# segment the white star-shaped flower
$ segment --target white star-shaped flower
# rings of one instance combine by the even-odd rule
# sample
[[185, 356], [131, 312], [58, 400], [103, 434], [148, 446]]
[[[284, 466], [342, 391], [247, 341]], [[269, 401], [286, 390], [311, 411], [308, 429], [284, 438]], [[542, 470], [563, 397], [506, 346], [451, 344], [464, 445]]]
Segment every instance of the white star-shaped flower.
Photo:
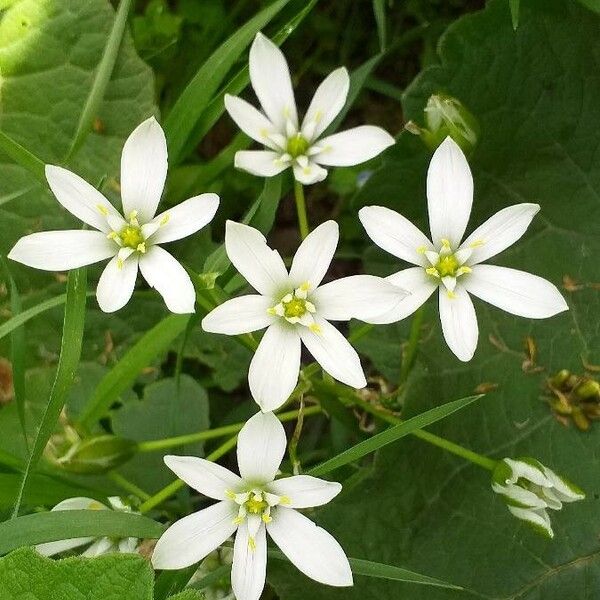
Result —
[[413, 313], [438, 289], [440, 318], [445, 339], [452, 352], [462, 361], [469, 361], [473, 356], [478, 342], [478, 324], [470, 294], [515, 315], [537, 319], [550, 317], [569, 308], [556, 287], [545, 279], [519, 270], [480, 263], [504, 251], [521, 237], [540, 208], [538, 204], [524, 203], [504, 208], [487, 220], [461, 243], [470, 217], [473, 195], [473, 180], [467, 160], [458, 145], [449, 136], [438, 148], [432, 157], [427, 176], [428, 209], [432, 242], [404, 217], [392, 210], [378, 206], [363, 207], [359, 212], [360, 219], [368, 234], [377, 245], [393, 255], [417, 266], [403, 270], [390, 276], [388, 280], [410, 292], [411, 296], [391, 313], [384, 315], [381, 322], [397, 321]]
[[249, 384], [252, 395], [263, 411], [275, 410], [287, 400], [297, 384], [301, 358], [301, 340], [324, 370], [337, 380], [355, 388], [366, 387], [366, 381], [358, 355], [346, 339], [328, 320], [346, 321], [352, 318], [368, 321], [384, 313], [393, 311], [406, 295], [404, 291], [382, 278], [369, 275], [349, 276], [320, 286], [336, 250], [339, 235], [338, 226], [333, 220], [325, 222], [308, 235], [296, 252], [289, 274], [279, 253], [269, 248], [263, 235], [252, 227], [229, 221], [226, 225], [225, 246], [229, 259], [258, 293], [228, 300], [209, 313], [202, 321], [202, 327], [207, 332], [237, 335], [267, 328], [250, 365]]
[[[81, 537], [45, 543], [36, 546], [36, 550], [41, 554], [48, 557], [72, 550], [86, 548], [80, 555], [86, 557], [94, 557], [114, 552], [123, 553], [135, 553], [138, 546], [138, 538]], [[88, 497], [76, 497], [63, 500], [51, 509], [53, 511], [84, 510], [111, 510], [127, 512], [131, 512], [130, 507], [124, 504], [120, 498], [115, 496], [108, 498], [110, 506]]]
[[193, 285], [184, 267], [169, 253], [158, 245], [186, 237], [196, 232], [211, 221], [219, 205], [219, 197], [213, 193], [199, 195], [155, 216], [164, 187], [168, 168], [166, 140], [162, 128], [153, 117], [139, 125], [125, 142], [121, 162], [121, 192], [124, 218], [100, 192], [77, 175], [59, 166], [46, 165], [46, 175], [50, 188], [62, 206], [94, 230], [72, 230], [35, 233], [21, 238], [9, 253], [9, 258], [31, 267], [51, 271], [65, 271], [112, 258], [100, 277], [97, 289], [97, 298], [100, 308], [105, 312], [113, 312], [123, 307], [131, 298], [137, 277], [138, 267], [146, 281], [162, 295], [170, 311], [177, 313], [194, 313], [195, 293]]
[[263, 110], [263, 113], [239, 97], [225, 95], [225, 106], [227, 111], [243, 132], [268, 148], [263, 151], [238, 151], [235, 156], [235, 166], [261, 177], [271, 177], [292, 166], [295, 179], [302, 184], [311, 184], [324, 180], [328, 171], [323, 166], [347, 166], [359, 164], [375, 157], [388, 147], [394, 144], [394, 138], [381, 128], [373, 126], [360, 126], [323, 138], [319, 138], [345, 105], [349, 88], [349, 76], [344, 66], [332, 72], [319, 86], [300, 125], [288, 66], [285, 57], [278, 47], [262, 34], [258, 32], [251, 47], [249, 61], [250, 81]]
[[236, 600], [258, 600], [265, 585], [267, 557], [267, 533], [292, 563], [303, 573], [318, 582], [333, 586], [352, 586], [353, 580], [350, 565], [342, 548], [330, 534], [296, 510], [324, 505], [333, 499], [343, 488], [340, 484], [302, 475], [274, 480], [286, 450], [286, 436], [282, 425], [272, 413], [258, 413], [245, 424], [238, 437], [237, 457], [241, 477], [216, 464], [197, 457], [165, 456], [165, 463], [180, 478], [197, 491], [220, 502], [175, 522], [158, 541], [152, 557], [152, 564], [157, 569], [181, 569], [200, 561], [235, 533], [235, 540], [231, 581]]

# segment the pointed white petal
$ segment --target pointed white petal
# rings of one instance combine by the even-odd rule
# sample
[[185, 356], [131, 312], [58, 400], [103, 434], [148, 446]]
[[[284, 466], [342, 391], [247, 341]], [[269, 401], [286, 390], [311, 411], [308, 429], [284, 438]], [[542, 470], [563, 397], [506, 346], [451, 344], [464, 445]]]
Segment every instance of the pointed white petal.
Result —
[[470, 216], [473, 197], [473, 180], [467, 160], [459, 146], [448, 136], [435, 151], [430, 163], [427, 176], [427, 187], [428, 209], [432, 239], [437, 246], [443, 238], [449, 240], [452, 248], [457, 248], [465, 231]]
[[81, 547], [94, 541], [95, 538], [91, 537], [82, 537], [80, 538], [75, 538], [39, 544], [34, 547], [42, 556], [51, 557], [61, 553]]
[[65, 510], [110, 510], [104, 504], [92, 498], [86, 497], [72, 497], [64, 500], [60, 502], [51, 509], [51, 512]]
[[153, 244], [161, 244], [177, 240], [188, 236], [198, 231], [212, 221], [219, 205], [219, 195], [212, 193], [206, 193], [187, 200], [157, 216], [153, 221], [159, 227], [150, 238]]
[[328, 173], [327, 170], [321, 167], [313, 160], [308, 160], [305, 165], [301, 165], [296, 162], [293, 167], [294, 178], [300, 183], [304, 185], [311, 185], [322, 181], [326, 178]]
[[223, 501], [186, 517], [172, 524], [161, 537], [157, 543], [152, 556], [152, 564], [155, 569], [181, 569], [197, 563], [229, 538], [235, 531], [237, 526], [234, 522], [238, 512], [238, 507], [233, 501]]
[[346, 339], [335, 327], [325, 320], [318, 317], [314, 320], [319, 329], [318, 333], [304, 327], [298, 328], [302, 340], [311, 354], [326, 372], [339, 381], [355, 388], [362, 388], [367, 385], [358, 354]]
[[102, 537], [94, 542], [94, 543], [81, 554], [82, 557], [91, 558], [97, 557], [114, 551], [115, 547], [113, 542], [110, 538], [106, 537]]
[[259, 295], [248, 295], [231, 299], [213, 309], [202, 321], [202, 327], [206, 332], [234, 335], [252, 332], [265, 328], [272, 324], [278, 317], [268, 314], [267, 310], [273, 306], [273, 300], [267, 297]]
[[136, 553], [138, 545], [138, 539], [133, 537], [124, 538], [119, 541], [117, 547], [118, 552], [126, 554], [131, 553]]
[[424, 266], [428, 264], [425, 252], [434, 250], [432, 243], [420, 230], [404, 217], [391, 209], [379, 206], [362, 207], [359, 212], [359, 217], [369, 237], [380, 247], [395, 256], [413, 264]]
[[238, 529], [235, 540], [233, 552], [233, 561], [231, 573], [231, 584], [236, 600], [259, 600], [265, 585], [266, 577], [267, 554], [266, 533], [265, 527], [262, 523], [254, 536], [250, 536], [247, 522], [243, 522]]
[[473, 249], [468, 261], [470, 265], [477, 264], [498, 254], [513, 244], [522, 237], [534, 217], [541, 210], [538, 204], [524, 203], [504, 208], [495, 214], [486, 221], [471, 234], [466, 239], [460, 247]]
[[518, 503], [523, 508], [546, 508], [546, 502], [540, 498], [537, 494], [522, 487], [514, 484], [502, 485], [493, 482], [492, 487], [494, 492], [507, 498], [514, 503]]
[[62, 206], [75, 216], [85, 223], [104, 233], [109, 233], [111, 229], [107, 221], [107, 216], [110, 215], [114, 218], [123, 221], [122, 217], [109, 201], [98, 190], [74, 173], [59, 166], [46, 165], [45, 170], [47, 181], [52, 191]]
[[238, 436], [237, 451], [238, 465], [242, 478], [248, 483], [256, 483], [260, 484], [272, 482], [278, 470], [286, 450], [286, 436], [283, 426], [277, 417], [271, 412], [259, 412], [247, 421]]
[[585, 498], [585, 493], [581, 490], [565, 480], [547, 467], [544, 467], [544, 472], [549, 481], [552, 483], [554, 493], [561, 502], [574, 502]]
[[556, 286], [543, 278], [518, 270], [492, 265], [475, 265], [473, 271], [460, 282], [469, 292], [483, 300], [508, 312], [519, 316], [538, 319], [547, 318], [569, 309], [568, 306]]
[[554, 538], [554, 533], [551, 526], [550, 518], [546, 510], [541, 510], [525, 509], [508, 505], [508, 510], [517, 518], [527, 522], [535, 528], [541, 530], [550, 538]]
[[224, 500], [228, 498], [227, 492], [237, 493], [241, 488], [243, 482], [238, 476], [222, 466], [198, 457], [168, 455], [163, 458], [166, 466], [188, 485], [206, 496], [219, 500]]
[[249, 57], [249, 67], [251, 84], [265, 113], [278, 131], [284, 133], [288, 120], [296, 128], [298, 123], [296, 107], [289, 69], [285, 57], [279, 48], [261, 33], [258, 33], [251, 47]]
[[226, 224], [225, 244], [228, 257], [239, 272], [261, 295], [272, 296], [280, 291], [282, 287], [286, 285], [288, 277], [287, 270], [281, 257], [278, 252], [268, 247], [265, 237], [255, 228], [228, 220]]
[[289, 163], [281, 160], [281, 154], [273, 151], [252, 150], [248, 151], [237, 151], [234, 158], [234, 166], [238, 168], [260, 177], [271, 177], [280, 173], [289, 167]]
[[127, 304], [133, 293], [137, 277], [138, 267], [138, 256], [131, 256], [121, 264], [120, 258], [116, 256], [107, 264], [102, 273], [99, 280], [96, 292], [97, 301], [102, 311], [106, 313], [114, 312], [120, 309]]
[[50, 271], [64, 271], [95, 263], [115, 255], [119, 249], [115, 243], [106, 238], [105, 234], [98, 231], [72, 230], [50, 231], [31, 234], [19, 239], [8, 255], [10, 259], [34, 268]]
[[440, 287], [439, 292], [439, 304], [440, 318], [444, 337], [451, 351], [462, 361], [467, 362], [472, 359], [477, 345], [478, 337], [478, 327], [475, 309], [467, 291], [459, 284], [450, 298], [446, 288]]
[[349, 76], [346, 67], [340, 67], [327, 76], [317, 89], [304, 118], [302, 125], [302, 133], [310, 141], [319, 137], [332, 122], [345, 105], [349, 88]]
[[290, 561], [304, 574], [316, 581], [328, 585], [342, 587], [354, 585], [351, 569], [347, 558], [341, 546], [329, 533], [295, 510], [278, 507], [273, 513], [273, 519], [267, 526], [267, 531], [273, 540]]
[[284, 496], [286, 500], [285, 507], [301, 509], [319, 506], [326, 504], [339, 494], [342, 489], [341, 484], [328, 481], [307, 475], [297, 475], [274, 481], [268, 488], [270, 492], [280, 496]]
[[152, 246], [139, 260], [140, 271], [150, 286], [156, 289], [164, 299], [168, 309], [174, 313], [185, 314], [194, 312], [195, 298], [195, 290], [188, 274], [178, 261], [170, 253], [158, 246]]
[[364, 125], [328, 136], [319, 141], [319, 146], [324, 149], [314, 157], [315, 162], [328, 166], [350, 166], [363, 163], [377, 156], [396, 142], [391, 135], [381, 128], [373, 126]]
[[315, 228], [300, 245], [294, 257], [290, 271], [290, 280], [293, 286], [296, 287], [309, 282], [311, 291], [318, 287], [328, 270], [338, 244], [339, 236], [339, 227], [335, 221], [329, 220]]
[[369, 322], [372, 318], [376, 319], [382, 315], [398, 310], [400, 304], [407, 295], [405, 291], [383, 278], [370, 275], [355, 275], [335, 280], [320, 287], [310, 296], [317, 309], [318, 316], [325, 319], [345, 321], [354, 318]]
[[166, 138], [161, 127], [153, 116], [142, 123], [134, 130], [126, 141], [123, 150], [121, 160], [121, 192], [124, 212], [126, 219], [133, 210], [138, 210], [138, 218], [141, 223], [149, 222], [154, 216], [164, 189], [168, 166]]
[[516, 460], [509, 458], [504, 458], [503, 462], [507, 464], [512, 471], [512, 476], [505, 482], [514, 484], [521, 478], [527, 479], [529, 481], [543, 487], [552, 487], [552, 482], [548, 478], [542, 464], [536, 461], [533, 465], [531, 462], [522, 460]]
[[227, 111], [231, 117], [244, 133], [256, 141], [272, 149], [277, 149], [277, 145], [272, 142], [269, 138], [269, 136], [278, 132], [275, 127], [266, 116], [246, 101], [238, 97], [225, 94], [224, 103]]

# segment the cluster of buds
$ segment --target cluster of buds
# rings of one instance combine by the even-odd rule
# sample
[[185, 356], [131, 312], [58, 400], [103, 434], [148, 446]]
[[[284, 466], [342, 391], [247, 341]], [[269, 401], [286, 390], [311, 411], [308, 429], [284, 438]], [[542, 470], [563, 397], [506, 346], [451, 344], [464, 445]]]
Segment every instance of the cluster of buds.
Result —
[[534, 459], [529, 457], [514, 459], [506, 458], [498, 462], [492, 476], [492, 490], [502, 497], [512, 515], [526, 522], [537, 531], [550, 538], [555, 537], [547, 510], [560, 510], [564, 503], [574, 502], [585, 498], [584, 492], [575, 485], [557, 474]]
[[587, 431], [591, 425], [591, 421], [600, 419], [600, 383], [593, 378], [574, 375], [566, 369], [562, 369], [548, 380], [548, 387], [553, 396], [549, 399], [550, 406], [559, 419], [566, 424], [570, 418], [581, 431]]

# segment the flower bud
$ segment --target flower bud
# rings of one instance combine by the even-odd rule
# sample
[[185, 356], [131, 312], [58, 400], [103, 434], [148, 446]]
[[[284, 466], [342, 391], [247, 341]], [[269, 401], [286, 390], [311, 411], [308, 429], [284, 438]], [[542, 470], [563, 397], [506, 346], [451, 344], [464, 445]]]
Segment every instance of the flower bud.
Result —
[[96, 437], [80, 440], [74, 443], [64, 455], [55, 459], [56, 463], [65, 470], [76, 473], [85, 474], [97, 474], [106, 472], [117, 467], [131, 459], [137, 451], [137, 445], [134, 441], [111, 435], [102, 435]]
[[575, 393], [579, 398], [584, 400], [595, 399], [600, 399], [600, 383], [592, 379], [586, 379], [581, 382], [575, 389]]
[[571, 375], [570, 371], [566, 369], [562, 369], [557, 373], [550, 379], [550, 383], [554, 388], [561, 389], [569, 379]]
[[560, 510], [564, 503], [580, 500], [585, 497], [584, 492], [576, 486], [536, 460], [528, 456], [517, 460], [506, 458], [499, 461], [492, 475], [492, 490], [501, 496], [512, 515], [526, 522], [537, 531], [550, 538], [554, 536], [547, 510]]
[[475, 118], [458, 99], [442, 94], [435, 94], [430, 97], [424, 110], [426, 127], [420, 127], [412, 121], [406, 124], [405, 128], [411, 133], [421, 136], [422, 140], [431, 150], [435, 150], [448, 135], [461, 147], [466, 154], [470, 153], [477, 143], [480, 131], [479, 124]]

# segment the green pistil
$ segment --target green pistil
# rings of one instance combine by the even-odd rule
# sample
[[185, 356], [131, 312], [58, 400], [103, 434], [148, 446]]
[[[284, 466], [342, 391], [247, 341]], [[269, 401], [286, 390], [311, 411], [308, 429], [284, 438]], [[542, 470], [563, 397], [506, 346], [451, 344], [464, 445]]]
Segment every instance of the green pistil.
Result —
[[307, 312], [305, 299], [304, 300], [295, 297], [287, 303], [283, 303], [284, 309], [284, 316], [287, 318], [301, 317]]
[[441, 278], [446, 276], [455, 277], [457, 276], [457, 272], [460, 266], [457, 260], [454, 255], [441, 256], [439, 260], [435, 267]]
[[138, 251], [139, 246], [144, 244], [144, 240], [145, 241], [140, 228], [132, 225], [126, 225], [122, 230], [119, 235], [120, 238], [124, 247], [128, 247]]
[[252, 497], [245, 503], [245, 507], [249, 514], [254, 514], [258, 515], [263, 513], [267, 509], [268, 503], [264, 500], [257, 500]]
[[309, 147], [309, 143], [299, 132], [296, 135], [288, 139], [287, 146], [286, 150], [288, 154], [295, 158], [302, 155], [305, 155]]

